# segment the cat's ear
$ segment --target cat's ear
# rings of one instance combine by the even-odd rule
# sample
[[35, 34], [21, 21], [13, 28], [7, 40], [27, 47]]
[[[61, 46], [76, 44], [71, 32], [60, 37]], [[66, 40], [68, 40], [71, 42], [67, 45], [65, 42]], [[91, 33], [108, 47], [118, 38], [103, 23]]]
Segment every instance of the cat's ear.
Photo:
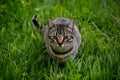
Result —
[[51, 28], [55, 26], [55, 25], [50, 19], [46, 20], [48, 21], [48, 28]]
[[74, 21], [72, 20], [66, 25], [73, 30], [74, 28]]

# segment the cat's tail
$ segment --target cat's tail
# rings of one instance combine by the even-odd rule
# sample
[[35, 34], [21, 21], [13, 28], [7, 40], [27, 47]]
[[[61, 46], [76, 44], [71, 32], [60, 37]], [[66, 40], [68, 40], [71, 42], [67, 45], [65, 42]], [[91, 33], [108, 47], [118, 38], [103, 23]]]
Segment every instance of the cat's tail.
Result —
[[32, 24], [38, 29], [40, 29], [40, 34], [44, 34], [43, 31], [44, 33], [44, 29], [45, 27], [39, 23], [37, 19], [37, 15], [34, 15], [32, 18]]

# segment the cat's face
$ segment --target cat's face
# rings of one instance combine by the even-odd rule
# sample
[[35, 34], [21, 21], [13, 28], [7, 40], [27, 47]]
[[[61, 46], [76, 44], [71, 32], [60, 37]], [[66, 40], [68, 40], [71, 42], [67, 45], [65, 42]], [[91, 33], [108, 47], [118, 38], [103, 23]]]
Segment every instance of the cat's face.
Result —
[[50, 21], [48, 23], [48, 29], [49, 27], [48, 33], [48, 37], [50, 44], [51, 47], [55, 50], [59, 52], [63, 52], [69, 50], [71, 48], [72, 48], [74, 36], [74, 32], [72, 27], [70, 26], [73, 26], [71, 21], [70, 23], [65, 25], [61, 24], [59, 24], [57, 25]]

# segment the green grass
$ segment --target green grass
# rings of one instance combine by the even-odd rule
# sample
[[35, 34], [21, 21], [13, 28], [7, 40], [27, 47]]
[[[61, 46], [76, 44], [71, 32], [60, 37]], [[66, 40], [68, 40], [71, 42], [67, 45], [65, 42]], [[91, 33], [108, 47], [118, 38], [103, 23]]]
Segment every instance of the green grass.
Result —
[[[34, 1], [30, 0], [0, 0], [0, 80], [90, 80], [120, 80], [120, 9], [120, 5], [118, 0], [38, 0]], [[38, 20], [43, 24], [47, 24], [47, 22], [46, 22], [48, 18], [53, 19], [57, 18], [58, 17], [64, 17], [68, 18], [73, 19], [78, 27], [80, 32], [82, 36], [82, 43], [77, 56], [74, 60], [69, 60], [66, 64], [64, 68], [60, 68], [58, 64], [59, 63], [54, 64], [50, 61], [50, 57], [48, 56], [47, 51], [44, 44], [43, 43], [43, 38], [40, 34], [39, 36], [39, 31], [33, 28], [31, 21], [32, 17], [34, 14], [38, 14]]]

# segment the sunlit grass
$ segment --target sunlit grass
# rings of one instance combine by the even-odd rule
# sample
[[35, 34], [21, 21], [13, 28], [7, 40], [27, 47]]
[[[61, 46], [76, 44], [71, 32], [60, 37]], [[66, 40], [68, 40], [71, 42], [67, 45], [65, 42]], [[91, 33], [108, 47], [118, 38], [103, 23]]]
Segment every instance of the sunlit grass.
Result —
[[[113, 80], [119, 80], [120, 78], [120, 42], [120, 10], [119, 6], [120, 4], [116, 4], [116, 0], [80, 0], [44, 0], [28, 1], [30, 0], [15, 0], [9, 1], [2, 0], [4, 1], [0, 1], [0, 57], [0, 80], [87, 80]], [[55, 64], [51, 61], [46, 49], [43, 41], [43, 37], [40, 35], [38, 30], [34, 28], [33, 27], [31, 21], [32, 17], [34, 14], [38, 14], [38, 20], [43, 24], [47, 24], [47, 22], [46, 22], [48, 18], [53, 19], [57, 18], [58, 17], [64, 17], [69, 18], [74, 20], [82, 36], [82, 43], [77, 56], [74, 60], [69, 60], [63, 68], [60, 67], [57, 62]]]

